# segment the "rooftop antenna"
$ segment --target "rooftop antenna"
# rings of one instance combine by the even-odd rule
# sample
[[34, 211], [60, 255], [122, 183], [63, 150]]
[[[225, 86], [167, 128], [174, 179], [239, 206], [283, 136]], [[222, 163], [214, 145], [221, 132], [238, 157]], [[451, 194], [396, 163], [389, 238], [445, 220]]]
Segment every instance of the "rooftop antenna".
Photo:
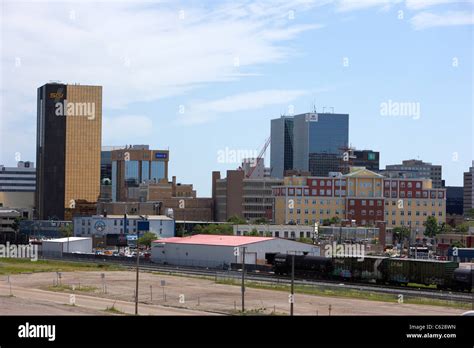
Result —
[[334, 107], [330, 107], [332, 110], [333, 115], [334, 113]]

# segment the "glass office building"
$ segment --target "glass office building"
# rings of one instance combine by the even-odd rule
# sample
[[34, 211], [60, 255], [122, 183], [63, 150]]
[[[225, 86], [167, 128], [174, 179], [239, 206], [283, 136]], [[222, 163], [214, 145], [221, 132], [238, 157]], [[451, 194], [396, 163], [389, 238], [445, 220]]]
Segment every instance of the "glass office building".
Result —
[[349, 114], [321, 113], [306, 113], [293, 116], [285, 116], [271, 121], [271, 158], [272, 176], [282, 178], [285, 170], [289, 170], [310, 171], [311, 175], [324, 176], [333, 171], [340, 171], [342, 148], [348, 147]]

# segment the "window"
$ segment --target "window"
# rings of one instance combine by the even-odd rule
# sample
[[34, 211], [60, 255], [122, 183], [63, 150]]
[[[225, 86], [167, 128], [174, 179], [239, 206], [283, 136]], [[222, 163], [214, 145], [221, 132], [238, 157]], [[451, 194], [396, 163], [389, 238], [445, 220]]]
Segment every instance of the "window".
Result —
[[361, 203], [362, 206], [366, 206], [366, 200], [362, 200]]
[[275, 231], [275, 237], [279, 238], [279, 231]]
[[284, 234], [284, 238], [288, 238], [288, 231], [285, 231]]
[[329, 180], [327, 180], [326, 184], [327, 186], [331, 186], [331, 181]]
[[365, 216], [366, 214], [366, 210], [362, 210], [361, 213], [361, 215]]
[[304, 238], [304, 232], [300, 232], [300, 238]]
[[416, 188], [421, 188], [421, 183], [420, 182], [416, 182]]
[[351, 206], [355, 205], [355, 204], [354, 200], [350, 200], [350, 204]]
[[[401, 198], [405, 198], [405, 193], [406, 192], [402, 191], [401, 190], [400, 195]], [[411, 192], [412, 191], [408, 192], [411, 193]]]
[[329, 189], [327, 190], [326, 191], [326, 195], [331, 195], [331, 190]]
[[369, 201], [369, 206], [374, 206], [374, 201], [372, 200]]
[[401, 188], [405, 188], [405, 182], [401, 182], [400, 185]]
[[325, 191], [323, 190], [325, 189], [320, 189], [320, 195], [323, 196]]
[[294, 240], [295, 236], [295, 232], [293, 231], [291, 231], [291, 238], [293, 238]]
[[412, 188], [412, 182], [408, 182], [407, 186], [408, 188]]
[[325, 186], [325, 184], [324, 180], [321, 180], [320, 182], [320, 186]]
[[316, 180], [312, 180], [312, 186], [317, 186], [317, 181]]

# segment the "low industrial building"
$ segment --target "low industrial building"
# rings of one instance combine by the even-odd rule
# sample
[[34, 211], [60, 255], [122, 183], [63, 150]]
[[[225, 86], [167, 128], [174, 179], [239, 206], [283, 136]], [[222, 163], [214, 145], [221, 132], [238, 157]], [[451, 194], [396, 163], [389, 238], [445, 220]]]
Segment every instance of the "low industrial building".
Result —
[[41, 251], [42, 255], [45, 256], [61, 257], [65, 253], [92, 253], [92, 238], [70, 237], [68, 238], [63, 238], [47, 240], [42, 240]]
[[364, 240], [370, 241], [371, 240], [379, 240], [379, 233], [380, 229], [376, 227], [365, 227], [345, 226], [341, 227], [337, 226], [318, 226], [317, 231], [314, 226], [304, 225], [282, 225], [260, 224], [249, 224], [241, 225], [237, 224], [233, 226], [234, 231], [234, 235], [241, 236], [249, 235], [253, 232], [257, 232], [259, 236], [272, 237], [290, 239], [308, 238], [313, 239], [325, 238], [347, 240], [352, 240], [358, 242]]
[[169, 217], [162, 215], [150, 215], [146, 216], [134, 215], [121, 215], [95, 215], [93, 216], [78, 216], [74, 218], [74, 236], [91, 237], [102, 237], [111, 234], [137, 234], [137, 222], [146, 219], [149, 223], [149, 232], [153, 232], [157, 237], [162, 238], [175, 237], [175, 220]]
[[179, 237], [157, 240], [152, 243], [151, 254], [151, 260], [156, 263], [189, 266], [216, 268], [226, 268], [230, 267], [231, 263], [241, 263], [245, 247], [245, 264], [265, 264], [266, 253], [307, 253], [313, 255], [319, 255], [320, 251], [319, 247], [312, 245], [279, 238], [265, 237], [241, 236], [217, 235], [209, 235], [199, 234], [194, 236], [184, 237]]

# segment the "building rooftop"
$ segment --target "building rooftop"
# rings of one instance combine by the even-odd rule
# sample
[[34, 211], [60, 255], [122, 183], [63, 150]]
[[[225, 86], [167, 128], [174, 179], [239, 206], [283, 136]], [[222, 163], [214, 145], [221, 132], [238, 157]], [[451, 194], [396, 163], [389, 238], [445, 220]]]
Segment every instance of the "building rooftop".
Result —
[[[127, 214], [127, 219], [140, 219], [143, 217], [142, 216], [147, 218], [149, 220], [175, 220], [165, 215], [135, 215]], [[105, 217], [102, 215], [96, 215], [92, 216], [93, 218], [114, 219], [123, 219], [124, 215], [123, 214], [119, 215], [115, 215], [109, 214]]]
[[186, 244], [203, 245], [226, 246], [238, 246], [267, 241], [275, 239], [270, 237], [239, 236], [227, 235], [213, 235], [200, 234], [187, 237], [175, 237], [156, 240], [153, 242], [158, 243], [163, 243]]
[[43, 242], [47, 242], [60, 243], [77, 241], [84, 240], [89, 240], [92, 238], [84, 237], [68, 237], [70, 238], [64, 237], [66, 238], [60, 238], [47, 240], [43, 240]]

